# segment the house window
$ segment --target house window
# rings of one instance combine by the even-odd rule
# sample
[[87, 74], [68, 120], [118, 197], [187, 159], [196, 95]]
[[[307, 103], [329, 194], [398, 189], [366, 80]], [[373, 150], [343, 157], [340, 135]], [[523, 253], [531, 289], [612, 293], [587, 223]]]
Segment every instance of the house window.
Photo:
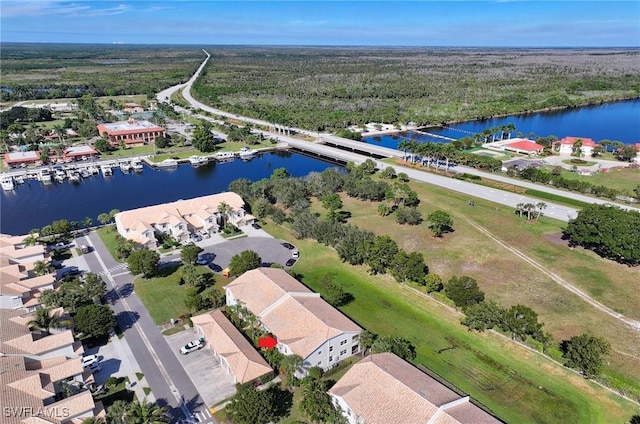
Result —
[[358, 353], [359, 345], [355, 344], [357, 345], [353, 345], [352, 348], [352, 354], [355, 354], [357, 351]]
[[330, 352], [334, 351], [333, 350], [333, 346], [330, 346], [329, 349]]
[[340, 342], [340, 345], [343, 345], [347, 343], [347, 340], [344, 340]]
[[359, 338], [359, 335], [356, 335], [352, 337], [352, 342], [357, 342]]
[[321, 350], [319, 351], [318, 352], [319, 355], [323, 353], [322, 352]]
[[331, 355], [329, 358], [329, 362], [332, 362], [333, 358]]
[[346, 354], [347, 352], [347, 350], [342, 350], [340, 353], [341, 356]]

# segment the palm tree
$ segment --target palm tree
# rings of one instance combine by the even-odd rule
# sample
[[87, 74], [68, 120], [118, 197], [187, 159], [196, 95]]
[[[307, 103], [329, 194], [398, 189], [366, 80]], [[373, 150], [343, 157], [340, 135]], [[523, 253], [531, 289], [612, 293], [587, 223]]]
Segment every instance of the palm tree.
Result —
[[59, 124], [55, 125], [54, 124], [53, 131], [54, 133], [58, 138], [63, 146], [65, 146], [65, 143], [64, 136], [66, 133], [66, 131], [63, 125]]
[[47, 308], [43, 308], [37, 310], [33, 320], [29, 321], [27, 324], [28, 327], [37, 329], [43, 332], [48, 335], [51, 328], [57, 328], [60, 323], [60, 314], [57, 312], [52, 314], [51, 309]]
[[451, 156], [455, 154], [455, 148], [452, 144], [448, 143], [442, 146], [442, 153], [445, 158], [446, 162], [446, 167], [445, 171], [448, 172], [449, 167], [449, 163]]
[[217, 210], [220, 215], [221, 215], [222, 223], [222, 227], [224, 227], [228, 221], [229, 215], [234, 212], [233, 208], [225, 202], [222, 202], [218, 205]]
[[367, 330], [363, 330], [360, 334], [359, 340], [359, 344], [361, 349], [362, 355], [363, 356], [365, 355], [368, 349], [370, 349], [373, 344], [375, 340], [375, 335]]
[[526, 203], [523, 208], [527, 213], [528, 220], [531, 220], [531, 214], [535, 208], [535, 205], [532, 203]]
[[537, 209], [537, 213], [536, 220], [539, 220], [539, 218], [541, 215], [543, 210], [547, 208], [547, 204], [543, 202], [540, 202], [535, 205]]
[[519, 215], [521, 217], [524, 210], [524, 203], [518, 203], [516, 206], [516, 211]]
[[402, 139], [398, 144], [398, 149], [403, 151], [403, 159], [406, 164], [407, 156], [407, 151], [410, 146], [410, 142], [406, 139]]
[[509, 131], [508, 132], [507, 139], [510, 139], [511, 137], [511, 133], [516, 130], [515, 124], [511, 123], [507, 123], [509, 124], [505, 125], [505, 130]]
[[106, 415], [107, 417], [107, 421], [111, 424], [125, 424], [125, 418], [128, 407], [128, 403], [123, 400], [117, 400], [108, 407]]
[[166, 413], [166, 408], [161, 407], [154, 403], [147, 402], [145, 397], [142, 402], [132, 402], [128, 407], [125, 413], [125, 424], [165, 424], [170, 422], [170, 418]]
[[293, 378], [298, 370], [299, 371], [303, 364], [303, 358], [297, 355], [287, 355], [282, 358], [281, 364], [280, 362], [280, 367], [287, 377], [289, 379]]
[[44, 262], [45, 261], [39, 260], [34, 263], [34, 267], [33, 270], [35, 274], [39, 276], [44, 275], [48, 273], [48, 265]]
[[105, 422], [102, 418], [96, 417], [89, 417], [91, 418], [84, 419], [81, 424], [105, 424]]
[[333, 408], [330, 397], [326, 391], [326, 386], [323, 381], [316, 379], [309, 379], [303, 386], [302, 397], [300, 405], [305, 414], [311, 421], [315, 423], [327, 422], [327, 418], [329, 418], [333, 411]]

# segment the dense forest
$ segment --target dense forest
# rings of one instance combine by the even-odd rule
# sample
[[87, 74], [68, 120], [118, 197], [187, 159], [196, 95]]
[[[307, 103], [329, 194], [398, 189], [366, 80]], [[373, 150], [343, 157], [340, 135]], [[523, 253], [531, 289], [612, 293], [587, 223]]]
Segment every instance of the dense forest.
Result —
[[196, 70], [206, 55], [198, 48], [193, 46], [153, 46], [133, 45], [47, 44], [2, 43], [0, 47], [0, 60], [2, 64], [2, 81], [0, 89], [0, 100], [17, 100], [76, 98], [90, 93], [93, 97], [138, 94], [146, 94], [150, 96], [167, 87], [186, 81]]
[[569, 107], [640, 96], [640, 50], [608, 49], [577, 50], [567, 49], [506, 49], [364, 48], [238, 47], [207, 49], [213, 57], [194, 86], [193, 94], [207, 104], [236, 113], [315, 130], [333, 129], [369, 122], [433, 124], [562, 107]]

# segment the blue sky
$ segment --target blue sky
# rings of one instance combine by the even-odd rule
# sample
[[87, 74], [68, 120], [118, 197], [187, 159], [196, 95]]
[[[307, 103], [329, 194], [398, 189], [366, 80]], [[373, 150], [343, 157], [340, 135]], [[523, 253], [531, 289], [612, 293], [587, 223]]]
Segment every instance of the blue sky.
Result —
[[1, 0], [0, 5], [0, 37], [2, 41], [37, 42], [218, 45], [223, 44], [317, 45], [463, 46], [538, 47], [626, 46], [640, 47], [640, 1], [531, 1], [509, 0], [483, 1], [280, 1], [144, 1], [115, 1]]

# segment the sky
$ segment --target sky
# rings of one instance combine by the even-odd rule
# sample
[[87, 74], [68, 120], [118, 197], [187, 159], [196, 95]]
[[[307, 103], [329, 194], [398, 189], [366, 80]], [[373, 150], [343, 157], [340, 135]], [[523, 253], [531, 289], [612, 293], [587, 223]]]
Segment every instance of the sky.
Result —
[[209, 0], [189, 1], [173, 0], [169, 1], [1, 0], [0, 5], [0, 40], [7, 42], [42, 42], [87, 43], [231, 45], [303, 45], [428, 46], [491, 47], [640, 47], [640, 1], [587, 1], [583, 0], [543, 1], [498, 0], [490, 1], [297, 1], [223, 1]]

